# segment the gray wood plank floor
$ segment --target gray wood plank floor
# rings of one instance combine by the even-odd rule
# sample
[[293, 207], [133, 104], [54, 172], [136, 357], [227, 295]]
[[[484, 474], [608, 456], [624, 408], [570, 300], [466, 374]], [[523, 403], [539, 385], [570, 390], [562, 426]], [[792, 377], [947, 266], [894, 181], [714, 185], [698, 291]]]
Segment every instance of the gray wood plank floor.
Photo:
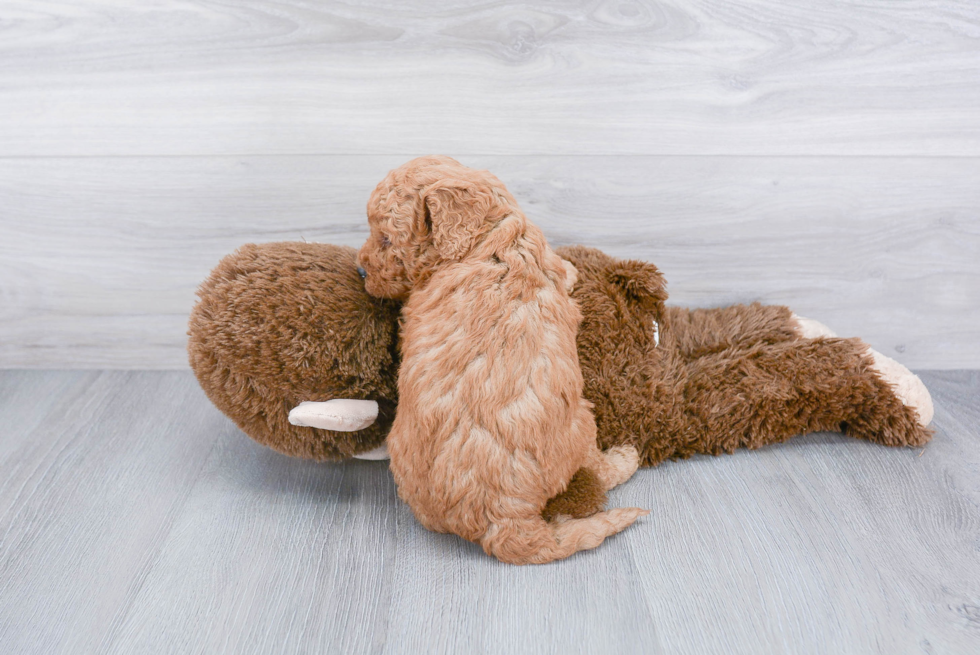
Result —
[[520, 652], [525, 653], [980, 653], [980, 371], [924, 372], [936, 404], [936, 439], [922, 451], [888, 449], [828, 434], [809, 435], [775, 447], [716, 458], [704, 457], [643, 470], [612, 495], [612, 504], [648, 506], [653, 513], [598, 549], [551, 565], [524, 568], [501, 565], [459, 538], [425, 532], [398, 500], [385, 463], [363, 462], [329, 465], [292, 460], [252, 443], [209, 404], [189, 372], [3, 371], [0, 379], [0, 653]]

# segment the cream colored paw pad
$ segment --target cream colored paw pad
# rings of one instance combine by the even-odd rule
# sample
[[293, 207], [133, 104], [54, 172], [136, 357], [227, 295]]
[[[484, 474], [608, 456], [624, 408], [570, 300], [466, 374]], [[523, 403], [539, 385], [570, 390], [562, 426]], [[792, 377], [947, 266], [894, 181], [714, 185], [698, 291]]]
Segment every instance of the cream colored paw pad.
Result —
[[896, 361], [870, 348], [868, 349], [874, 360], [873, 367], [882, 379], [890, 384], [899, 398], [905, 405], [914, 408], [921, 426], [927, 426], [932, 420], [934, 413], [934, 408], [930, 393], [920, 378]]
[[301, 403], [289, 412], [288, 419], [292, 425], [346, 432], [358, 431], [372, 425], [378, 416], [378, 405], [376, 401], [370, 400], [342, 399], [334, 399], [320, 402], [306, 401]]
[[793, 313], [791, 318], [797, 322], [799, 332], [802, 337], [810, 339], [821, 338], [830, 338], [838, 336], [831, 329], [819, 322], [814, 320], [799, 316]]

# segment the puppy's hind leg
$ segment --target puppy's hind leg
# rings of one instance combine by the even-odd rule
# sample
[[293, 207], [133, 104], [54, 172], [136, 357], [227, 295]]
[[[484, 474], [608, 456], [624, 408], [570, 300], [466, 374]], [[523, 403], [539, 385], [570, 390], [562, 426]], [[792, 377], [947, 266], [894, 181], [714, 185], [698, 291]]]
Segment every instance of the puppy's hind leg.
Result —
[[608, 537], [621, 531], [633, 523], [638, 517], [648, 514], [648, 510], [636, 508], [617, 508], [582, 519], [571, 519], [559, 522], [547, 523], [540, 516], [501, 519], [491, 525], [480, 541], [485, 551], [506, 563], [517, 564], [540, 564], [566, 558], [579, 551], [596, 548]]
[[607, 491], [628, 480], [637, 470], [639, 463], [639, 453], [633, 446], [627, 445], [610, 447], [603, 452], [594, 446], [590, 452], [587, 461], [583, 466], [593, 471], [603, 487]]

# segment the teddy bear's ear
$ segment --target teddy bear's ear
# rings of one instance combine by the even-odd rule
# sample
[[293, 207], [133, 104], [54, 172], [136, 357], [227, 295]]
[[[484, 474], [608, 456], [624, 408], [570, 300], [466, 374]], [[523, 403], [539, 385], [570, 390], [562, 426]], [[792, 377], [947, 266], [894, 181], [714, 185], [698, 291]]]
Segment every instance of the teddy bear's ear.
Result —
[[450, 260], [459, 259], [468, 252], [490, 216], [496, 213], [499, 203], [488, 185], [470, 181], [455, 179], [443, 179], [429, 186], [422, 191], [422, 195], [425, 226], [432, 237], [433, 244], [440, 256]]
[[617, 261], [608, 271], [607, 278], [610, 282], [623, 289], [629, 297], [643, 304], [651, 304], [655, 306], [658, 312], [668, 297], [665, 279], [658, 269], [652, 264], [633, 260]]

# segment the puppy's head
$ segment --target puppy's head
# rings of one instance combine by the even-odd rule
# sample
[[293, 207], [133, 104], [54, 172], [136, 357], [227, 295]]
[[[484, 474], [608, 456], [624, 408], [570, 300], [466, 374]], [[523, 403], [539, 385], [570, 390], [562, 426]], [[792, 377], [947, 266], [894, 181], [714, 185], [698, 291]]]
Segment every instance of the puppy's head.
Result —
[[470, 170], [449, 156], [428, 156], [415, 159], [391, 171], [372, 193], [367, 206], [370, 236], [359, 252], [358, 260], [368, 293], [380, 297], [403, 298], [439, 264], [462, 259], [486, 232], [509, 213], [517, 210], [516, 202], [499, 180], [487, 171]]

